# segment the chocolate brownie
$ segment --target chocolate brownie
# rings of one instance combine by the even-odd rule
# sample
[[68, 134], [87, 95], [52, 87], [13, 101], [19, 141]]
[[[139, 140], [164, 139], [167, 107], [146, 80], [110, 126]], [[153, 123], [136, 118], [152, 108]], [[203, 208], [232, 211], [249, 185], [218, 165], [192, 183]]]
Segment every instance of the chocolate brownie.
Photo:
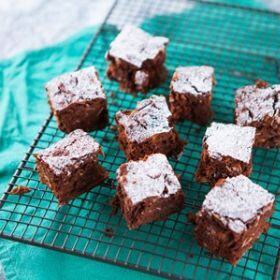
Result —
[[98, 163], [98, 155], [103, 153], [102, 152], [100, 145], [90, 136], [85, 132], [79, 129], [72, 132], [64, 138], [46, 149], [38, 152], [34, 155], [36, 159], [36, 167], [40, 177], [41, 182], [47, 185], [51, 189], [58, 200], [60, 205], [67, 204], [70, 200], [83, 193], [88, 191], [108, 177], [107, 171]]
[[252, 148], [254, 143], [255, 133], [255, 128], [251, 127], [242, 127], [232, 124], [225, 124], [213, 122], [210, 127], [207, 128], [203, 141], [203, 145], [201, 159], [196, 175], [197, 182], [208, 182], [213, 185], [218, 179], [223, 178], [236, 176], [242, 174], [248, 176], [252, 170]]
[[215, 83], [214, 72], [214, 68], [207, 66], [191, 66], [189, 67], [178, 67], [175, 71], [170, 86], [171, 90], [169, 98], [170, 107], [174, 120], [181, 120], [186, 119], [202, 125], [206, 124], [211, 120], [213, 113], [211, 107], [212, 94], [213, 86]]
[[165, 80], [167, 75], [167, 71], [164, 65], [166, 54], [166, 47], [169, 41], [166, 37], [152, 36], [136, 26], [126, 25], [111, 44], [106, 56], [106, 58], [109, 62], [107, 73], [108, 77], [119, 82], [122, 89], [128, 92], [133, 92], [137, 91], [146, 92], [150, 89], [155, 87]]
[[241, 126], [252, 126], [256, 128], [255, 146], [269, 148], [280, 147], [280, 84], [269, 86], [266, 82], [258, 81], [255, 85], [251, 85], [240, 88], [236, 91], [235, 102], [235, 123]]
[[178, 156], [183, 151], [184, 143], [180, 140], [178, 135], [172, 122], [172, 116], [164, 96], [156, 96], [154, 95], [149, 98], [138, 102], [136, 109], [116, 112], [116, 120], [118, 131], [118, 139], [122, 150], [124, 151], [127, 158], [136, 160], [150, 154], [157, 153], [162, 153], [168, 156]]
[[215, 186], [206, 196], [201, 209], [197, 214], [195, 220], [195, 235], [199, 245], [205, 248], [216, 256], [220, 256], [226, 258], [231, 264], [236, 264], [242, 256], [253, 244], [264, 231], [265, 233], [269, 226], [267, 219], [270, 218], [273, 212], [273, 208], [275, 197], [266, 190], [242, 175], [232, 178], [220, 179]]
[[144, 158], [143, 160], [129, 162], [121, 165], [117, 171], [117, 178], [118, 182], [117, 193], [117, 197], [124, 217], [127, 222], [129, 229], [137, 229], [140, 225], [167, 218], [171, 214], [179, 211], [183, 208], [184, 200], [184, 195], [179, 181], [165, 155], [161, 154], [154, 154]]
[[102, 128], [106, 125], [108, 118], [106, 97], [98, 77], [97, 70], [93, 67], [89, 67], [78, 71], [61, 75], [48, 82], [45, 87], [48, 94], [49, 103], [53, 114], [55, 115], [59, 129], [67, 133], [79, 128], [88, 131], [93, 131], [91, 130]]

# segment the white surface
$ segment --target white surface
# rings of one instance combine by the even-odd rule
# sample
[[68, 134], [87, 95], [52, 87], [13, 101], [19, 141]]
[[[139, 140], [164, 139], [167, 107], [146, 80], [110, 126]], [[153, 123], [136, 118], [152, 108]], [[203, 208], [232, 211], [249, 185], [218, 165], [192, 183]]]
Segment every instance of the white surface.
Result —
[[[62, 41], [86, 27], [94, 25], [102, 21], [108, 9], [114, 1], [112, 0], [69, 0], [65, 1], [53, 0], [0, 0], [0, 34], [1, 46], [0, 59], [8, 58], [18, 53], [26, 50], [37, 49]], [[138, 15], [137, 20], [134, 24], [140, 24], [143, 20], [143, 16], [151, 17], [156, 13], [158, 13], [158, 9], [144, 11], [138, 4], [133, 11], [133, 15]], [[169, 9], [161, 12], [178, 12], [183, 9], [193, 7], [193, 3], [182, 1], [180, 5], [173, 5], [171, 0], [170, 5], [166, 7]], [[269, 8], [280, 12], [280, 0], [257, 0], [266, 3]], [[160, 7], [161, 0], [152, 0], [156, 7]], [[128, 5], [133, 5], [134, 1], [128, 1]], [[114, 23], [118, 25], [116, 18]], [[133, 23], [128, 21], [127, 23]]]
[[98, 0], [94, 1], [88, 0], [70, 0], [66, 1], [50, 0], [1, 0], [0, 5], [0, 36], [1, 42], [6, 42], [1, 44], [0, 59], [10, 57], [21, 51], [32, 49], [37, 49], [63, 40], [74, 34], [83, 28], [88, 27], [101, 22], [112, 0]]
[[[37, 49], [56, 43], [68, 38], [84, 28], [89, 27], [102, 22], [114, 0], [69, 0], [65, 1], [53, 0], [0, 0], [0, 34], [1, 46], [0, 59], [9, 58], [21, 51]], [[159, 12], [157, 9], [145, 11], [138, 4], [133, 11], [133, 17], [138, 19], [134, 24], [140, 24], [144, 17], [151, 17]], [[183, 0], [181, 5], [177, 6], [170, 4], [167, 11], [161, 12], [177, 12], [188, 7], [190, 8], [194, 5]], [[151, 0], [156, 7], [160, 7], [160, 0]], [[119, 26], [118, 19], [115, 18], [110, 22]], [[134, 6], [134, 1], [128, 1], [126, 6]], [[132, 23], [127, 20], [127, 24]]]

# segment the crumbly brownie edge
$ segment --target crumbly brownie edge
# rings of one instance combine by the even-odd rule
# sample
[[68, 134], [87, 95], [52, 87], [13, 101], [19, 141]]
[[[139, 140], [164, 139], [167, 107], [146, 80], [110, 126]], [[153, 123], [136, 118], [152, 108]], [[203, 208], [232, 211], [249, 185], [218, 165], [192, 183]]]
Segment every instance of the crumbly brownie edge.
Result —
[[231, 264], [235, 265], [245, 252], [252, 247], [253, 243], [258, 239], [261, 234], [267, 231], [269, 224], [267, 221], [271, 216], [273, 212], [273, 204], [269, 204], [263, 209], [262, 213], [258, 215], [252, 220], [247, 225], [247, 229], [243, 232], [241, 234], [237, 234], [232, 231], [221, 222], [219, 216], [211, 215], [202, 210], [196, 215], [195, 222], [195, 236], [200, 246], [205, 248], [214, 255], [226, 258]]
[[151, 197], [147, 198], [140, 202], [134, 205], [132, 203], [121, 184], [119, 184], [117, 190], [117, 196], [121, 209], [123, 215], [127, 223], [129, 229], [136, 229], [142, 225], [156, 221], [163, 220], [167, 218], [171, 214], [178, 212], [183, 209], [184, 203], [184, 194], [182, 190], [177, 191], [176, 193], [169, 196], [165, 198], [159, 197]]
[[169, 98], [170, 110], [172, 114], [174, 121], [180, 121], [186, 119], [192, 121], [201, 125], [205, 125], [210, 122], [213, 117], [213, 112], [211, 108], [211, 104], [212, 96], [210, 92], [202, 96], [194, 96], [190, 94], [184, 93], [184, 94], [171, 91]]
[[202, 183], [209, 183], [213, 186], [219, 179], [229, 177], [233, 177], [242, 174], [246, 176], [250, 175], [252, 171], [252, 159], [247, 163], [234, 159], [228, 156], [224, 156], [219, 159], [211, 158], [208, 152], [206, 143], [205, 145], [204, 143], [202, 152], [201, 157], [197, 170], [195, 174], [196, 181]]
[[[98, 129], [103, 129], [108, 123], [108, 116], [107, 103], [106, 99], [98, 98], [92, 101], [87, 101], [74, 103], [70, 105], [66, 108], [62, 110], [55, 110], [52, 105], [50, 99], [49, 102], [51, 110], [55, 117], [57, 122], [58, 128], [65, 133], [69, 133], [77, 129], [81, 129], [88, 132]], [[83, 113], [88, 113], [86, 118]], [[73, 123], [73, 117], [77, 121]], [[82, 115], [82, 118], [78, 117]]]

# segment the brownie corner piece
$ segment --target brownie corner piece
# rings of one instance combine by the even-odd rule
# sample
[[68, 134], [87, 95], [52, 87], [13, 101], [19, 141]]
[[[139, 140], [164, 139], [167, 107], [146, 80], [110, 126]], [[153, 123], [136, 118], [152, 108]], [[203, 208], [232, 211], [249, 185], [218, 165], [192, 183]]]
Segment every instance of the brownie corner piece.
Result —
[[177, 121], [186, 119], [202, 125], [206, 124], [211, 120], [213, 113], [211, 107], [213, 85], [215, 85], [214, 68], [210, 66], [190, 66], [188, 67], [180, 67], [176, 68], [171, 81], [169, 98], [170, 108], [174, 120]]
[[171, 112], [169, 110], [165, 97], [153, 95], [149, 98], [138, 102], [136, 108], [132, 110], [121, 111], [117, 112], [115, 119], [117, 124], [118, 132], [118, 139], [121, 148], [124, 152], [127, 158], [135, 160], [139, 159], [147, 155], [155, 153], [162, 153], [168, 156], [178, 157], [183, 152], [184, 144], [185, 144], [179, 137], [174, 125], [173, 125]]
[[134, 92], [138, 91], [146, 93], [150, 89], [156, 87], [166, 79], [167, 75], [167, 71], [164, 65], [166, 54], [166, 47], [169, 41], [167, 38], [158, 36], [153, 36], [133, 25], [126, 25], [112, 42], [106, 55], [106, 58], [109, 62], [107, 73], [107, 75], [110, 79], [118, 81], [122, 90], [129, 92]]
[[137, 161], [130, 161], [121, 165], [117, 171], [117, 182], [118, 180], [117, 195], [118, 201], [123, 215], [128, 225], [129, 229], [135, 229], [144, 224], [150, 223], [154, 221], [166, 219], [171, 214], [178, 212], [183, 208], [184, 202], [184, 194], [181, 188], [181, 185], [165, 155], [161, 154], [154, 154]]
[[52, 113], [53, 113], [57, 120], [58, 128], [64, 132], [68, 133], [76, 129], [82, 129], [85, 131], [90, 131], [103, 128], [108, 122], [107, 100], [96, 70], [94, 66], [86, 68], [74, 72], [66, 73], [56, 77], [48, 82], [45, 87], [48, 95], [48, 98]]
[[255, 128], [251, 127], [243, 127], [232, 124], [226, 124], [213, 122], [210, 127], [207, 128], [204, 138], [203, 138], [201, 158], [198, 169], [196, 173], [196, 180], [199, 182], [209, 182], [212, 186], [219, 178], [233, 177], [242, 174], [248, 177], [252, 170], [252, 152], [255, 136]]
[[235, 98], [235, 123], [241, 126], [252, 126], [256, 128], [255, 147], [275, 148], [280, 147], [280, 84], [269, 86], [269, 84], [263, 81], [257, 81], [256, 85], [251, 85], [240, 88], [236, 91]]
[[36, 166], [41, 182], [49, 187], [57, 198], [60, 205], [67, 204], [70, 200], [83, 193], [88, 191], [93, 187], [100, 183], [108, 177], [108, 172], [98, 163], [98, 155], [103, 153], [102, 152], [101, 146], [88, 134], [82, 130], [78, 129], [69, 134], [64, 138], [49, 147], [34, 154], [36, 161]]
[[267, 231], [269, 224], [267, 221], [273, 213], [275, 196], [243, 175], [230, 178], [222, 179], [209, 191], [202, 205], [201, 209], [197, 214], [195, 220], [195, 236], [200, 246], [205, 248], [214, 255], [222, 257], [228, 260], [231, 264], [235, 265], [245, 252], [252, 247], [253, 243], [257, 240], [262, 233]]

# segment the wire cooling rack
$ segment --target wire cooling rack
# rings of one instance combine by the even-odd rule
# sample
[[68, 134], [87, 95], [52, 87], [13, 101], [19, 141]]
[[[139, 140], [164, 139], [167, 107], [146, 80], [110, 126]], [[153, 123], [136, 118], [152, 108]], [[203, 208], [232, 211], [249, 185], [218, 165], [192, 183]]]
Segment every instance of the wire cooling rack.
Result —
[[[127, 23], [140, 22], [145, 18], [142, 27], [151, 33], [171, 38], [167, 53], [167, 65], [169, 72], [169, 80], [163, 85], [148, 94], [168, 94], [171, 74], [178, 65], [193, 65], [208, 64], [215, 67], [218, 84], [215, 88], [213, 106], [216, 121], [225, 122], [233, 122], [234, 89], [252, 83], [258, 78], [266, 79], [271, 83], [279, 82], [280, 15], [276, 13], [242, 7], [199, 1], [144, 1], [119, 1], [115, 2], [99, 31], [92, 39], [78, 67], [96, 66], [98, 70], [108, 97], [110, 120], [111, 124], [103, 130], [91, 133], [102, 145], [106, 156], [101, 162], [111, 173], [108, 181], [75, 199], [69, 205], [58, 208], [57, 200], [46, 186], [39, 182], [32, 154], [38, 150], [43, 149], [65, 136], [58, 129], [52, 115], [48, 118], [15, 173], [1, 201], [0, 218], [0, 237], [87, 257], [170, 278], [223, 279], [235, 278], [254, 279], [277, 279], [279, 266], [280, 218], [279, 193], [280, 179], [280, 154], [278, 149], [254, 149], [253, 160], [254, 169], [251, 178], [276, 195], [276, 206], [269, 231], [260, 238], [235, 267], [222, 259], [214, 257], [198, 246], [193, 235], [193, 225], [185, 219], [188, 212], [197, 212], [209, 187], [194, 181], [194, 174], [200, 158], [201, 141], [206, 129], [187, 121], [180, 123], [177, 127], [182, 138], [189, 140], [181, 160], [171, 162], [177, 173], [182, 175], [182, 185], [186, 195], [185, 208], [181, 213], [170, 216], [167, 220], [146, 225], [137, 230], [129, 231], [120, 213], [112, 216], [110, 202], [115, 192], [115, 170], [126, 160], [115, 138], [115, 134], [113, 117], [118, 110], [126, 108], [133, 108], [143, 95], [135, 97], [120, 91], [117, 84], [105, 78], [106, 64], [104, 56], [109, 44], [119, 31], [110, 23], [116, 23], [120, 27]], [[19, 197], [8, 193], [12, 188], [19, 185], [28, 186], [32, 191]], [[166, 11], [176, 11], [176, 13], [164, 15]]]

